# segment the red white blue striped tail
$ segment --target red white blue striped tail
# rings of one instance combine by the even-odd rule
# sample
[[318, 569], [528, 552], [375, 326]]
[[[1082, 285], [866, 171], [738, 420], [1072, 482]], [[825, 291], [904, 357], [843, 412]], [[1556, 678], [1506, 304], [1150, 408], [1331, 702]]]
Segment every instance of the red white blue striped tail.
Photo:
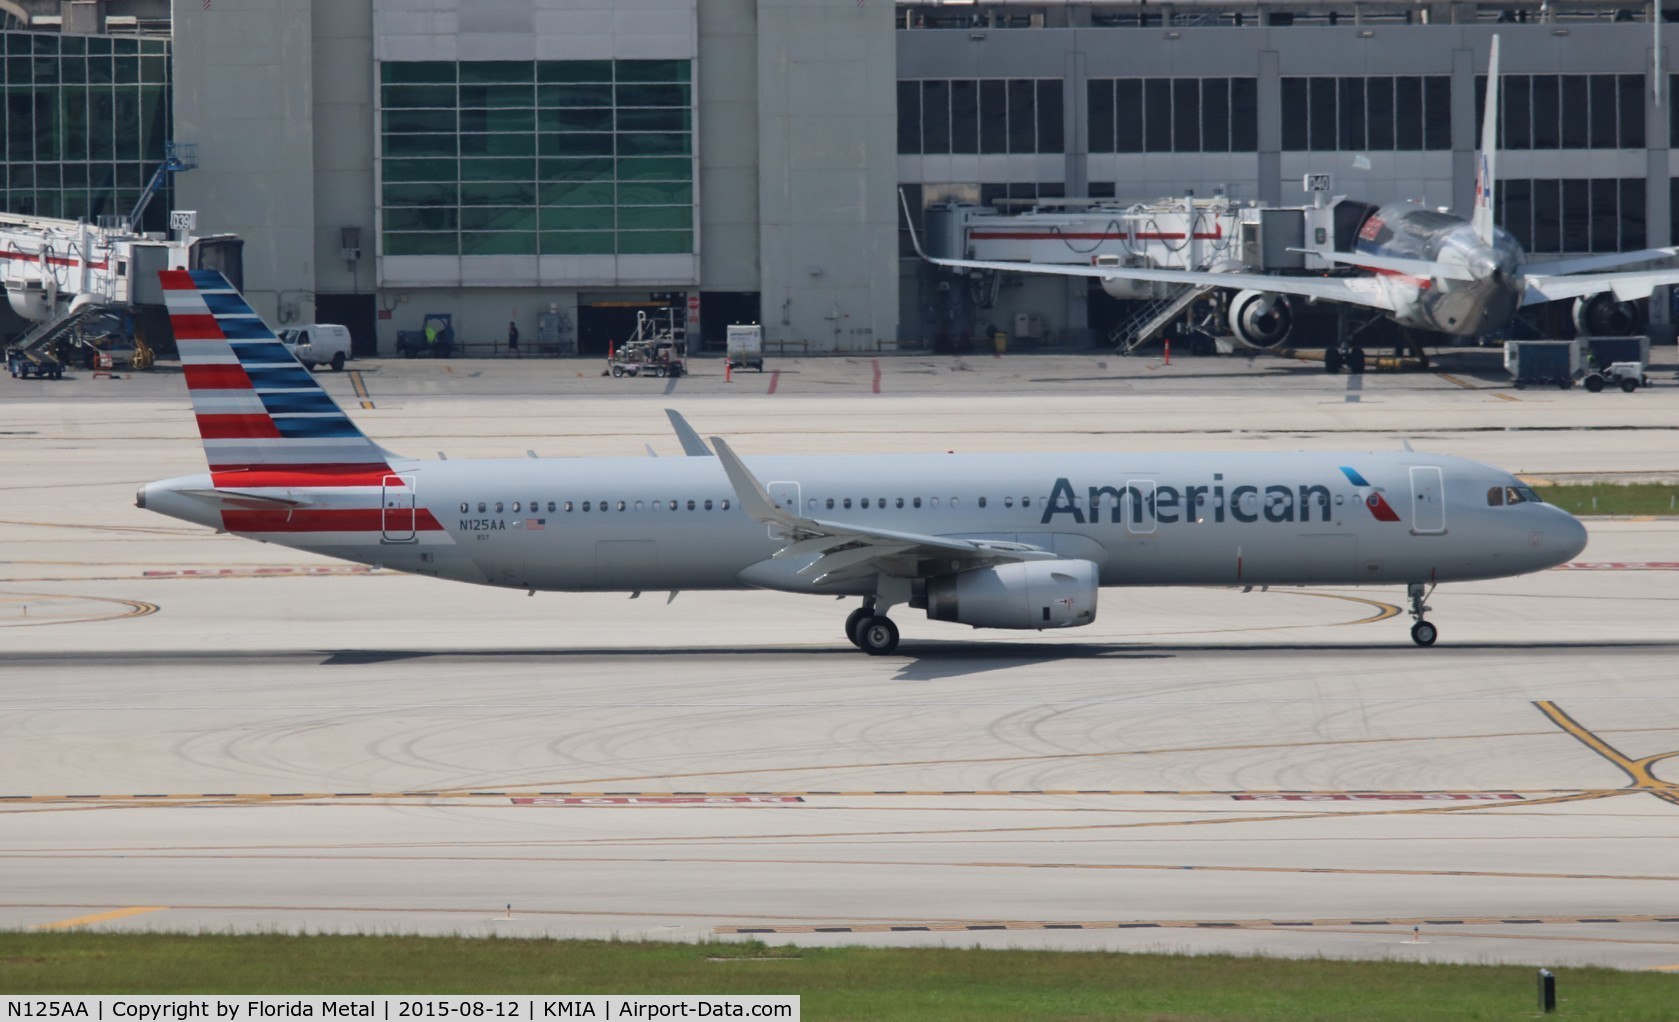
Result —
[[280, 472], [373, 478], [390, 472], [387, 453], [364, 435], [224, 277], [215, 270], [168, 270], [159, 272], [165, 299], [212, 474]]

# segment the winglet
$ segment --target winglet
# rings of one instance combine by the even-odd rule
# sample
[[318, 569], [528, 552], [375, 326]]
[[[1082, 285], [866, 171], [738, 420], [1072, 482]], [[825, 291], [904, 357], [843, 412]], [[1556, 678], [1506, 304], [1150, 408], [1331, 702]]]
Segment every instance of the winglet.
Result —
[[675, 410], [667, 408], [665, 411], [686, 455], [692, 457], [712, 457], [713, 453], [681, 414]]
[[1478, 154], [1475, 195], [1471, 224], [1478, 238], [1485, 244], [1492, 244], [1495, 223], [1496, 193], [1496, 166], [1499, 112], [1499, 36], [1494, 35], [1491, 42], [1480, 146]]
[[752, 518], [769, 525], [785, 528], [797, 525], [801, 519], [777, 505], [763, 486], [725, 442], [720, 437], [710, 437], [711, 442], [734, 489], [741, 506]]
[[913, 249], [919, 257], [926, 261], [938, 264], [940, 260], [935, 260], [928, 256], [922, 248], [907, 201], [907, 196], [901, 187], [899, 193], [900, 203], [904, 213], [906, 226], [910, 235]]

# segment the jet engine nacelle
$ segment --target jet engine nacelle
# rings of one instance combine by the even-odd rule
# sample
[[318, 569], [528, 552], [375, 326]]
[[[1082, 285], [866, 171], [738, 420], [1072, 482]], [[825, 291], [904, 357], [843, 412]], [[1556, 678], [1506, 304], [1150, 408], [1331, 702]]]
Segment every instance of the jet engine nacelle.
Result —
[[1041, 629], [1075, 627], [1093, 623], [1096, 613], [1098, 577], [1097, 565], [1093, 561], [1064, 559], [1013, 563], [929, 579], [926, 588], [926, 611], [929, 619], [962, 623], [978, 627], [1017, 629]]
[[1624, 336], [1642, 333], [1646, 327], [1644, 310], [1637, 302], [1619, 302], [1611, 291], [1577, 298], [1573, 308], [1573, 322], [1580, 337]]
[[1254, 290], [1245, 290], [1236, 294], [1230, 301], [1227, 314], [1231, 331], [1242, 341], [1251, 347], [1270, 348], [1283, 342], [1290, 335], [1294, 322], [1293, 306], [1285, 295]]

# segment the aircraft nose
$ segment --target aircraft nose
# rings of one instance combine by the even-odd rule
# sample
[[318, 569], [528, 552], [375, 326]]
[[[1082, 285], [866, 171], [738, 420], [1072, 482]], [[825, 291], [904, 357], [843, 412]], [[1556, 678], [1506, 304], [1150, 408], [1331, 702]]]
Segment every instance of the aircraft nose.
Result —
[[1559, 524], [1556, 530], [1558, 550], [1567, 552], [1562, 558], [1562, 564], [1579, 555], [1587, 545], [1589, 537], [1586, 528], [1578, 519], [1564, 513], [1566, 521]]

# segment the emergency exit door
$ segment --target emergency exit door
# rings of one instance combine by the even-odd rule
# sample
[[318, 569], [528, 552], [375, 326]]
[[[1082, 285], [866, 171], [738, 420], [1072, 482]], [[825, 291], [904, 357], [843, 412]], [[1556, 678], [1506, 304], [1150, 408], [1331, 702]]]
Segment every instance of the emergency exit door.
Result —
[[391, 543], [416, 542], [416, 504], [413, 477], [388, 475], [383, 478], [381, 507], [382, 541]]

